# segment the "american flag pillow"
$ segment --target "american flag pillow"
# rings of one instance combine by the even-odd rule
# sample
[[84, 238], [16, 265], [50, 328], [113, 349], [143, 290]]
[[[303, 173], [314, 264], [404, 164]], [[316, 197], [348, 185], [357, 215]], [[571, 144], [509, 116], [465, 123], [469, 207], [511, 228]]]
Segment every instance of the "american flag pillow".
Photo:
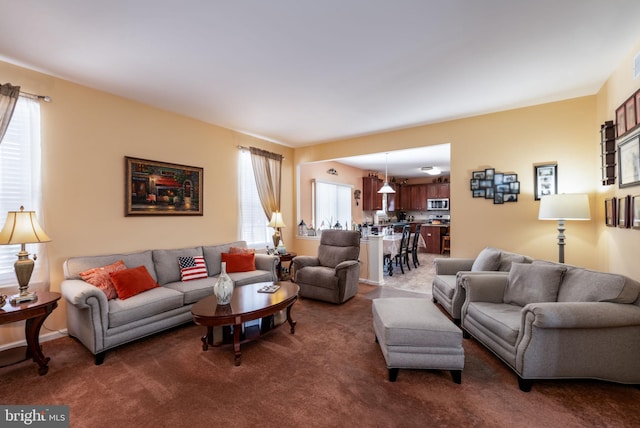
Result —
[[207, 278], [208, 275], [205, 262], [203, 256], [186, 256], [184, 257], [178, 257], [178, 261], [181, 272], [182, 281], [188, 281], [198, 279]]

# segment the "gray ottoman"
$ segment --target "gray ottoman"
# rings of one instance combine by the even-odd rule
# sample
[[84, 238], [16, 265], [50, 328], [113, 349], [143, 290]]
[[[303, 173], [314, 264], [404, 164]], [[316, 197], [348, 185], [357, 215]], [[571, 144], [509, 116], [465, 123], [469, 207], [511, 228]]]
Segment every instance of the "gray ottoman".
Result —
[[372, 306], [374, 331], [387, 365], [389, 376], [389, 381], [395, 382], [400, 368], [415, 369], [427, 369], [450, 370], [455, 383], [461, 383], [461, 375], [464, 364], [464, 350], [462, 346], [462, 331], [447, 317], [442, 313], [430, 299], [424, 298], [381, 298], [373, 300]]

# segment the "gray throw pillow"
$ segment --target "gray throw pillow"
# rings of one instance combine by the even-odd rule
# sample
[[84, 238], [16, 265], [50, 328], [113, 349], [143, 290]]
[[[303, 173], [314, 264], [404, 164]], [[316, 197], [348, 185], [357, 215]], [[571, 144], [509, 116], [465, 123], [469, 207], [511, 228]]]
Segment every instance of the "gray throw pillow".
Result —
[[503, 299], [505, 303], [516, 304], [520, 306], [524, 306], [530, 303], [547, 302], [555, 302], [563, 276], [566, 270], [563, 266], [554, 266], [536, 265], [524, 263], [513, 263], [508, 276], [508, 284]]
[[496, 271], [500, 265], [501, 257], [501, 251], [494, 248], [488, 247], [483, 249], [475, 260], [471, 268], [471, 271]]

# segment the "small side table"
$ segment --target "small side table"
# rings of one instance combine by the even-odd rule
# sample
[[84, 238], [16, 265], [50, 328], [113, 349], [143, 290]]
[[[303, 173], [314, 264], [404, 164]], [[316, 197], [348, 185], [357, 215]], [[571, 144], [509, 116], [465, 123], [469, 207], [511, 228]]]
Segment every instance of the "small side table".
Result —
[[40, 375], [45, 375], [48, 371], [48, 363], [51, 359], [43, 355], [41, 347], [39, 343], [39, 335], [40, 329], [45, 320], [54, 309], [58, 306], [57, 301], [61, 298], [61, 294], [55, 292], [37, 291], [38, 299], [34, 301], [13, 305], [7, 301], [5, 305], [0, 308], [0, 325], [26, 320], [25, 329], [25, 333], [27, 345], [6, 350], [0, 353], [0, 368], [13, 364], [24, 361], [30, 358], [39, 365], [38, 371]]
[[[297, 256], [298, 253], [290, 252], [285, 254], [277, 254], [279, 257], [279, 262], [277, 268], [278, 279], [281, 281], [289, 279], [291, 268], [291, 262], [293, 258]], [[282, 264], [289, 261], [289, 265], [287, 273], [284, 272]]]

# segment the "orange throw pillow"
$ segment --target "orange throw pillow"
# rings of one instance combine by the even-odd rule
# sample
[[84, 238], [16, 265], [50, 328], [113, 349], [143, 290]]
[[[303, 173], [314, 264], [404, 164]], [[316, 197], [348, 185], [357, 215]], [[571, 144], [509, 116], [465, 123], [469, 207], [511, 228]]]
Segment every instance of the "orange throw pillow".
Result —
[[145, 266], [140, 266], [138, 267], [110, 273], [110, 276], [116, 290], [119, 298], [123, 300], [153, 288], [160, 287], [152, 278]]
[[244, 254], [240, 253], [236, 254], [222, 253], [222, 262], [226, 262], [226, 273], [255, 271], [255, 253], [246, 253]]
[[80, 277], [85, 281], [95, 286], [105, 293], [108, 300], [114, 299], [118, 297], [116, 290], [109, 273], [128, 269], [122, 259], [112, 264], [106, 266], [90, 269], [79, 273]]

